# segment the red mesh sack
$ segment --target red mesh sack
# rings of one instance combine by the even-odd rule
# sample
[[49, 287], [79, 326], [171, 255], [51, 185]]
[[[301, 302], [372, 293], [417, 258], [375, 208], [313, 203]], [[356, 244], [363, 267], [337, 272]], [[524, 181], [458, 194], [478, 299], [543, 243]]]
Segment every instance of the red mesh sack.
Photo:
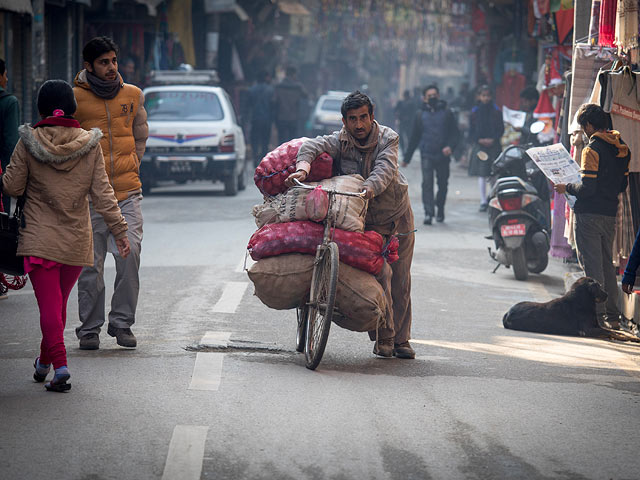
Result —
[[[262, 258], [288, 253], [301, 253], [314, 255], [318, 244], [322, 243], [324, 228], [322, 224], [306, 221], [300, 221], [276, 224], [267, 224], [253, 234], [249, 242], [248, 247], [251, 257], [256, 261]], [[398, 256], [397, 252], [398, 244], [397, 239], [385, 244], [382, 236], [373, 230], [362, 233], [333, 229], [333, 239], [339, 247], [340, 261], [354, 267], [375, 275], [379, 274], [386, 259], [391, 262], [397, 260]]]
[[308, 194], [305, 200], [305, 212], [309, 219], [316, 222], [320, 222], [326, 218], [329, 206], [329, 200], [327, 192], [323, 189], [321, 185], [319, 185]]
[[[296, 170], [296, 162], [299, 149], [302, 144], [307, 138], [303, 137], [284, 143], [266, 155], [262, 160], [255, 170], [254, 179], [255, 184], [263, 194], [273, 196], [286, 191], [288, 187], [284, 183], [287, 177]], [[332, 171], [333, 159], [326, 153], [321, 153], [313, 162], [308, 176], [306, 181], [318, 181], [332, 177]]]

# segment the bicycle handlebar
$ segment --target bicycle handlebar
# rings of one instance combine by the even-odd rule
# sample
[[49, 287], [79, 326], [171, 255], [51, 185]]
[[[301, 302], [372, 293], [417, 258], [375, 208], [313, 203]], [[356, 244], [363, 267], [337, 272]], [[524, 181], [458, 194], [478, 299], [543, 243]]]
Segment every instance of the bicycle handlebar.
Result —
[[[327, 193], [337, 194], [341, 195], [364, 198], [366, 194], [366, 191], [358, 192], [359, 193], [351, 192], [344, 192], [336, 190], [326, 188], [322, 187]], [[316, 187], [309, 185], [304, 184], [300, 182], [297, 178], [292, 179], [297, 185], [291, 188], [301, 188], [309, 190], [315, 189]]]

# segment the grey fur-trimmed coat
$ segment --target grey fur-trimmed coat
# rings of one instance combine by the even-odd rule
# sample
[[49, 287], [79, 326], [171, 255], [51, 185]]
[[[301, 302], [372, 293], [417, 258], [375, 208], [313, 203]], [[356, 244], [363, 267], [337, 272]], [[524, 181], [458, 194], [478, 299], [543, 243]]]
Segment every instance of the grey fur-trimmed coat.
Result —
[[97, 128], [89, 131], [78, 128], [58, 126], [47, 126], [34, 129], [28, 125], [22, 125], [19, 130], [20, 137], [2, 180], [4, 193], [16, 197], [26, 192], [24, 215], [25, 224], [20, 231], [18, 254], [24, 256], [34, 256], [68, 265], [93, 266], [93, 240], [89, 206], [89, 195], [96, 211], [101, 214], [116, 239], [126, 237], [127, 225], [121, 213], [106, 173], [100, 142], [103, 133]]

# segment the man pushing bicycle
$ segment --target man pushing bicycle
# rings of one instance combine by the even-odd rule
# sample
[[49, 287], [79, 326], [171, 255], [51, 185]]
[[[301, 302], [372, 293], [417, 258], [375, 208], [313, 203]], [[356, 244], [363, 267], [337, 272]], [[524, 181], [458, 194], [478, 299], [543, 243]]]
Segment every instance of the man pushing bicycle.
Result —
[[287, 186], [293, 186], [295, 179], [302, 182], [306, 179], [314, 159], [323, 152], [327, 152], [334, 160], [333, 175], [361, 174], [365, 179], [363, 187], [366, 193], [365, 198], [370, 200], [366, 218], [366, 230], [373, 230], [385, 236], [399, 234], [399, 260], [391, 264], [392, 278], [384, 284], [388, 300], [390, 289], [393, 308], [393, 319], [387, 319], [387, 327], [369, 333], [371, 339], [376, 341], [373, 352], [381, 357], [415, 358], [415, 352], [409, 343], [412, 317], [411, 306], [411, 268], [415, 239], [413, 234], [414, 220], [409, 198], [407, 180], [398, 168], [398, 157], [399, 135], [390, 128], [380, 125], [375, 121], [373, 104], [367, 95], [357, 91], [345, 97], [341, 108], [343, 127], [340, 131], [305, 141], [300, 147], [296, 165], [297, 170], [286, 179]]

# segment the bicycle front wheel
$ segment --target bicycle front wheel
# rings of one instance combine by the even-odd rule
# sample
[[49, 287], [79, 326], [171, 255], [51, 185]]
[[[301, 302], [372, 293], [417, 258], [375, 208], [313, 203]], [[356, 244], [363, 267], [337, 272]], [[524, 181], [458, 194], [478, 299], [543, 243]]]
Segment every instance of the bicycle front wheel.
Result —
[[315, 267], [311, 287], [310, 299], [307, 317], [305, 348], [306, 367], [313, 370], [317, 367], [321, 360], [326, 346], [335, 302], [339, 265], [339, 253], [337, 244], [330, 242], [324, 251], [318, 263]]

